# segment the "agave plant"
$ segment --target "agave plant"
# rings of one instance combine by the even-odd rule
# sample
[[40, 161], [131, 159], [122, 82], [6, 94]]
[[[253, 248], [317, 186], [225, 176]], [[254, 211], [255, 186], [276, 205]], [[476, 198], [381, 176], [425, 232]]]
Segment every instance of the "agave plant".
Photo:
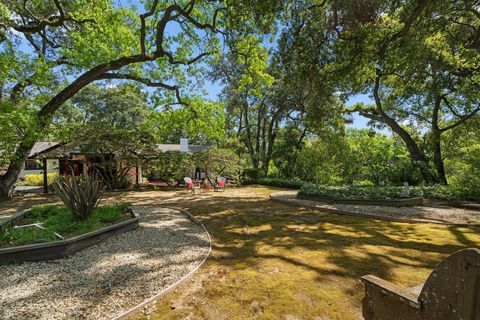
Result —
[[58, 178], [57, 181], [53, 183], [53, 187], [65, 205], [75, 217], [81, 220], [86, 220], [90, 215], [98, 205], [100, 201], [102, 193], [102, 188], [99, 182], [88, 176], [77, 177], [72, 176]]

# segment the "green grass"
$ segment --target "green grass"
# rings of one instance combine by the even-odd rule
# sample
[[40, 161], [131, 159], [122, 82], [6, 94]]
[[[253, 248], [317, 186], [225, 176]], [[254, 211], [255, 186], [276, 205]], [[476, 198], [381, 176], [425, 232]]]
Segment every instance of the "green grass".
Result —
[[[83, 221], [75, 219], [66, 207], [62, 207], [51, 205], [34, 206], [26, 215], [10, 224], [0, 231], [0, 247], [16, 246], [29, 244], [46, 242], [59, 240], [54, 233], [55, 232], [66, 238], [72, 237], [93, 231], [120, 221], [128, 220], [131, 217], [125, 213], [129, 204], [97, 207], [90, 217]], [[18, 229], [13, 229], [13, 225], [24, 225], [33, 223], [41, 223], [45, 229], [40, 229], [36, 227], [30, 227]]]

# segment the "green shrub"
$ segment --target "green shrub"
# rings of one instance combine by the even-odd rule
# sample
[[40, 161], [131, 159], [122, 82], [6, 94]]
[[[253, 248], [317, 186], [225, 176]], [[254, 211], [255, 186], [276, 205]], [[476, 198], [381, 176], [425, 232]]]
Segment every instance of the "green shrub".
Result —
[[[23, 177], [17, 184], [17, 185], [24, 186], [43, 186], [43, 173], [39, 174], [28, 174]], [[58, 174], [56, 173], [47, 173], [47, 181], [48, 185], [51, 185], [54, 181], [54, 180], [58, 178]]]
[[[335, 200], [343, 200], [352, 199], [367, 200], [398, 199], [402, 191], [402, 187], [389, 186], [377, 187], [353, 185], [330, 186], [311, 184], [306, 184], [301, 188], [300, 193], [301, 194], [309, 196], [316, 196], [328, 198]], [[415, 192], [411, 192], [410, 196], [416, 196]]]
[[295, 189], [300, 189], [305, 183], [305, 182], [294, 180], [275, 178], [264, 178], [262, 179], [258, 179], [257, 182], [258, 184], [277, 187]]
[[241, 183], [247, 184], [252, 183], [256, 183], [259, 178], [261, 177], [261, 173], [259, 169], [249, 168], [247, 168], [243, 170], [240, 177]]
[[476, 189], [466, 187], [451, 185], [446, 186], [442, 185], [436, 185], [434, 186], [423, 186], [413, 187], [414, 192], [421, 195], [426, 198], [444, 200], [452, 201], [461, 200], [480, 201], [480, 190], [474, 190]]
[[87, 176], [70, 176], [59, 178], [52, 186], [65, 205], [75, 217], [81, 220], [85, 220], [93, 211], [97, 206], [100, 200], [102, 193], [102, 189], [99, 182]]
[[[398, 199], [402, 193], [403, 187], [391, 186], [384, 186], [380, 187], [364, 185], [351, 185], [331, 186], [312, 184], [304, 184], [298, 193], [309, 196], [315, 196], [328, 198], [334, 200], [345, 200], [349, 199], [370, 200], [377, 200]], [[480, 196], [478, 192], [476, 193], [470, 189], [451, 186], [436, 185], [434, 186], [420, 186], [410, 187], [410, 197], [417, 197], [422, 196], [426, 198], [444, 200], [480, 200]]]

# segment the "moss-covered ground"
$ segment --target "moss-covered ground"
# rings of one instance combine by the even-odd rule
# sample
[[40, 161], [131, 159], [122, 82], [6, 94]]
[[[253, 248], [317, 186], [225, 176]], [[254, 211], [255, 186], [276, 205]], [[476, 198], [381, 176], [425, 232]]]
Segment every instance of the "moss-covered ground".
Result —
[[[423, 283], [435, 265], [451, 253], [466, 247], [478, 247], [480, 243], [480, 229], [476, 227], [458, 227], [427, 224], [406, 224], [324, 213], [316, 210], [292, 207], [268, 200], [268, 195], [279, 190], [269, 187], [248, 187], [228, 190], [224, 193], [213, 193], [196, 195], [161, 191], [113, 193], [106, 196], [104, 203], [129, 202], [133, 204], [155, 204], [181, 207], [190, 211], [202, 221], [211, 234], [213, 242], [212, 255], [189, 282], [180, 286], [143, 313], [136, 315], [136, 319], [335, 319], [361, 319], [361, 300], [363, 296], [363, 287], [359, 280], [362, 275], [372, 274], [402, 286], [413, 287]], [[39, 198], [34, 197], [3, 205], [3, 209], [9, 212], [31, 201], [39, 202]]]
[[[235, 190], [213, 196], [193, 199], [175, 203], [190, 211], [203, 222], [213, 238], [212, 256], [194, 277], [193, 281], [179, 287], [176, 291], [159, 301], [154, 309], [147, 312], [150, 319], [361, 319], [361, 300], [363, 296], [363, 287], [359, 280], [362, 275], [372, 274], [401, 285], [413, 287], [422, 283], [438, 262], [448, 255], [463, 248], [480, 245], [480, 230], [474, 227], [468, 228], [421, 224], [413, 225], [337, 215], [283, 205], [269, 200], [267, 195], [276, 190], [266, 187]], [[145, 313], [137, 319], [148, 318]]]

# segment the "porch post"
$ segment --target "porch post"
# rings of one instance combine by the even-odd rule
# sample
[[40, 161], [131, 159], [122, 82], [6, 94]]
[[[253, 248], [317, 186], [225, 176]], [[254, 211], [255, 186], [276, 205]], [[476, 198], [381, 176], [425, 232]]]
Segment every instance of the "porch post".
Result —
[[136, 184], [138, 187], [139, 183], [139, 166], [137, 161], [136, 165], [136, 169], [135, 167], [136, 171]]
[[43, 164], [43, 193], [48, 193], [48, 189], [47, 172], [47, 160], [44, 156], [44, 158], [42, 158]]

